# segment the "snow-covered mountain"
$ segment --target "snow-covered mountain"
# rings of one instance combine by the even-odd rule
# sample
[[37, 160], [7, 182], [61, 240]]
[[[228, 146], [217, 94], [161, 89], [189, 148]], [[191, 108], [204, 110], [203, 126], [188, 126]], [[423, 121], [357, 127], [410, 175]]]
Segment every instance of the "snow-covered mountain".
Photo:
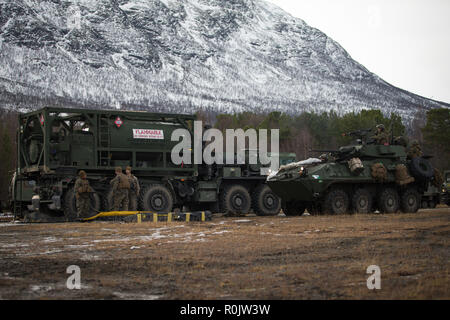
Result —
[[261, 111], [278, 110], [288, 112], [335, 110], [341, 112], [380, 107], [386, 114], [395, 111], [409, 121], [417, 111], [449, 105], [418, 96], [390, 85], [352, 59], [342, 47], [323, 33], [267, 2], [256, 0], [1, 0], [0, 5], [0, 108], [38, 108], [46, 105], [138, 109], [157, 111], [190, 113], [201, 108], [216, 112]]

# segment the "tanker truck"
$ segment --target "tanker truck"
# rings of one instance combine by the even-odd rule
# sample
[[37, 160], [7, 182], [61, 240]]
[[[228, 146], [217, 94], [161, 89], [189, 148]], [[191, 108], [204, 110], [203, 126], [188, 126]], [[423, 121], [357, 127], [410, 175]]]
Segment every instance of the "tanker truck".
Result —
[[[252, 210], [259, 215], [276, 215], [280, 212], [281, 201], [265, 183], [266, 177], [260, 173], [261, 165], [241, 164], [224, 165], [188, 164], [175, 165], [171, 160], [171, 150], [178, 143], [170, 140], [175, 129], [186, 129], [193, 136], [193, 123], [196, 119], [195, 115], [154, 113], [135, 111], [101, 110], [56, 108], [48, 107], [18, 116], [17, 148], [17, 167], [10, 186], [11, 207], [17, 217], [21, 217], [31, 212], [40, 212], [49, 216], [62, 217], [67, 221], [73, 221], [76, 217], [76, 202], [74, 184], [80, 170], [86, 171], [90, 184], [94, 191], [90, 195], [92, 212], [85, 213], [90, 216], [100, 211], [110, 211], [112, 206], [112, 193], [109, 182], [114, 176], [114, 167], [132, 166], [133, 174], [138, 177], [141, 188], [138, 204], [138, 210], [166, 213], [185, 206], [192, 210], [208, 210], [233, 214], [246, 214]], [[281, 155], [282, 163], [295, 161], [295, 154]]]

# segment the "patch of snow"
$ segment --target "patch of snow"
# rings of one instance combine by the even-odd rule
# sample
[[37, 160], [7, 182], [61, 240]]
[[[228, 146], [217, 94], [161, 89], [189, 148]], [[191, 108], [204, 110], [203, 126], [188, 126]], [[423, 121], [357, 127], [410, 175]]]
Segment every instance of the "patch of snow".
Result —
[[54, 286], [52, 285], [33, 285], [29, 288], [34, 292], [41, 291], [47, 292], [51, 290], [54, 290]]
[[139, 293], [127, 293], [117, 292], [113, 292], [114, 295], [121, 299], [128, 300], [157, 300], [162, 298], [162, 296], [160, 295], [151, 295]]
[[228, 230], [223, 230], [221, 231], [217, 231], [210, 234], [220, 234], [232, 232]]

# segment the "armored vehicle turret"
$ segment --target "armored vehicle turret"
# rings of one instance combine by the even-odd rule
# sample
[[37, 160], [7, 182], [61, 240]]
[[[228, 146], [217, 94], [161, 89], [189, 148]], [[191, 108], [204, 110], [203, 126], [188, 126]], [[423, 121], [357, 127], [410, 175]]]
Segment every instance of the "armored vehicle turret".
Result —
[[267, 183], [274, 193], [282, 199], [282, 207], [285, 215], [300, 215], [307, 209], [310, 214], [317, 214], [369, 213], [377, 210], [383, 213], [393, 213], [399, 210], [403, 212], [415, 212], [420, 208], [422, 195], [434, 177], [434, 170], [426, 157], [409, 157], [403, 140], [390, 137], [388, 143], [376, 144], [374, 140], [363, 141], [370, 130], [363, 130], [345, 134], [359, 138], [353, 144], [341, 147], [337, 150], [327, 151], [318, 158], [313, 158], [284, 166], [277, 172], [270, 175], [267, 179]]

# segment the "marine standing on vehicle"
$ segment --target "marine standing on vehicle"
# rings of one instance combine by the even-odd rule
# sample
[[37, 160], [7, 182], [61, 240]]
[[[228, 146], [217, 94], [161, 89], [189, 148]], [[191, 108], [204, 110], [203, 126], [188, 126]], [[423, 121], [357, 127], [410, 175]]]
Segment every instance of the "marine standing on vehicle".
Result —
[[74, 188], [76, 195], [77, 219], [83, 217], [86, 213], [90, 212], [90, 194], [94, 190], [90, 187], [86, 172], [82, 169], [79, 173], [79, 177], [77, 178], [75, 183]]
[[129, 200], [129, 196], [130, 184], [128, 179], [122, 172], [122, 167], [116, 167], [115, 170], [116, 178], [112, 179], [110, 183], [112, 187], [113, 195], [113, 211], [128, 211]]
[[419, 143], [417, 140], [413, 140], [407, 151], [407, 155], [409, 159], [412, 159], [416, 157], [421, 157], [423, 153]]
[[385, 130], [385, 126], [382, 124], [378, 124], [376, 127], [377, 130], [376, 134], [372, 137], [378, 145], [385, 145], [389, 143], [389, 135]]
[[132, 211], [137, 211], [137, 199], [140, 192], [140, 188], [138, 178], [131, 173], [131, 168], [129, 165], [126, 169], [126, 175], [129, 181], [130, 186], [129, 195], [129, 210]]

